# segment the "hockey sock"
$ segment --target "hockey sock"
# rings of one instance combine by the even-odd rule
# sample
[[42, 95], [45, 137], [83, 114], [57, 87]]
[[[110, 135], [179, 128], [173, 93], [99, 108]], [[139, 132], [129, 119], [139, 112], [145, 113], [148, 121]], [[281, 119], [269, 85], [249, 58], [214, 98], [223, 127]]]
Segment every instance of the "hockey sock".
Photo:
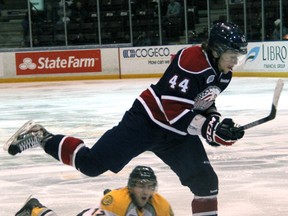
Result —
[[203, 197], [195, 196], [192, 202], [192, 213], [193, 215], [202, 216], [217, 216], [217, 197], [215, 196]]
[[77, 153], [80, 148], [84, 146], [84, 145], [83, 141], [77, 138], [64, 136], [62, 135], [55, 135], [50, 139], [46, 142], [44, 150], [45, 150], [45, 152], [49, 154], [58, 160], [65, 164], [75, 167], [75, 158]]

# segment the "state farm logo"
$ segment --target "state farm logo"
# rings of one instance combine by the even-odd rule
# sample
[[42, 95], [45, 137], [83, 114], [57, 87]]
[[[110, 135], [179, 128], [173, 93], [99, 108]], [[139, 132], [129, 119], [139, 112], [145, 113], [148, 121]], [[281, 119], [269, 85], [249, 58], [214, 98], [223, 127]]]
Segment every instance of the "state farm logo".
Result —
[[36, 68], [36, 64], [32, 62], [32, 59], [30, 58], [24, 58], [23, 61], [24, 62], [20, 64], [19, 67], [21, 70], [28, 70], [26, 69], [34, 70]]
[[60, 59], [62, 58], [58, 57], [55, 59], [46, 58], [42, 57], [38, 59], [38, 66], [34, 63], [33, 63], [31, 58], [24, 58], [22, 63], [19, 66], [20, 69], [23, 70], [31, 69], [32, 70], [36, 69], [36, 67], [39, 69], [43, 69], [68, 68], [90, 67], [94, 67], [95, 63], [98, 59], [90, 58], [84, 58], [78, 59], [74, 56], [69, 56], [68, 59]]
[[69, 51], [47, 52], [42, 52], [20, 53], [16, 53], [16, 65], [18, 65], [17, 70], [17, 75], [45, 74], [66, 73], [72, 73], [95, 72], [102, 72], [101, 61], [101, 54], [100, 50], [79, 50], [77, 51]]

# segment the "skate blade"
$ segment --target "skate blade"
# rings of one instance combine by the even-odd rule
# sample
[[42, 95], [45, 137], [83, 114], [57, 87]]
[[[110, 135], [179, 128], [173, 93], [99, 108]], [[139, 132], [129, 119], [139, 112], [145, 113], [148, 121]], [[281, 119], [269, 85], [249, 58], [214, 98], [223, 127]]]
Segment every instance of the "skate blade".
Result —
[[35, 124], [33, 120], [31, 120], [27, 122], [19, 129], [18, 130], [4, 145], [3, 148], [5, 151], [8, 151], [9, 148], [12, 143], [16, 137], [24, 131], [26, 131], [33, 127]]

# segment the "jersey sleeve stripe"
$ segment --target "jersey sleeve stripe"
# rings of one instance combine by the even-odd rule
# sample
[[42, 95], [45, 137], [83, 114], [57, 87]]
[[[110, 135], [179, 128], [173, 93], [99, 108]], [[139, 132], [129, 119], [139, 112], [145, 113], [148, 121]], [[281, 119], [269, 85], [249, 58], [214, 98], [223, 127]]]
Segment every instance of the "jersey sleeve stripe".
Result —
[[167, 100], [171, 100], [185, 103], [189, 104], [194, 105], [195, 102], [192, 100], [187, 99], [173, 96], [162, 95], [164, 96], [161, 96], [161, 99]]
[[172, 127], [167, 124], [165, 124], [155, 118], [154, 117], [152, 113], [144, 100], [140, 97], [137, 98], [143, 106], [149, 116], [152, 121], [163, 128], [164, 128], [171, 131], [181, 135], [187, 135], [187, 132], [184, 132], [176, 129]]
[[169, 123], [172, 124], [176, 123], [176, 122], [189, 112], [189, 110], [185, 110], [180, 114], [175, 117], [175, 118], [170, 120]]

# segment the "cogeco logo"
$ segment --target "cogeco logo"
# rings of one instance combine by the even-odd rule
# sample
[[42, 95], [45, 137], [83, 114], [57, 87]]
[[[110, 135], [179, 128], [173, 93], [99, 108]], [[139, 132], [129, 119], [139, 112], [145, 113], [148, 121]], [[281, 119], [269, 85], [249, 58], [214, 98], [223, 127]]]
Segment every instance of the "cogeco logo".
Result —
[[170, 52], [169, 48], [165, 47], [163, 48], [150, 48], [146, 49], [146, 48], [133, 49], [129, 49], [123, 50], [123, 57], [126, 58], [137, 58], [154, 57], [159, 57], [170, 56]]

